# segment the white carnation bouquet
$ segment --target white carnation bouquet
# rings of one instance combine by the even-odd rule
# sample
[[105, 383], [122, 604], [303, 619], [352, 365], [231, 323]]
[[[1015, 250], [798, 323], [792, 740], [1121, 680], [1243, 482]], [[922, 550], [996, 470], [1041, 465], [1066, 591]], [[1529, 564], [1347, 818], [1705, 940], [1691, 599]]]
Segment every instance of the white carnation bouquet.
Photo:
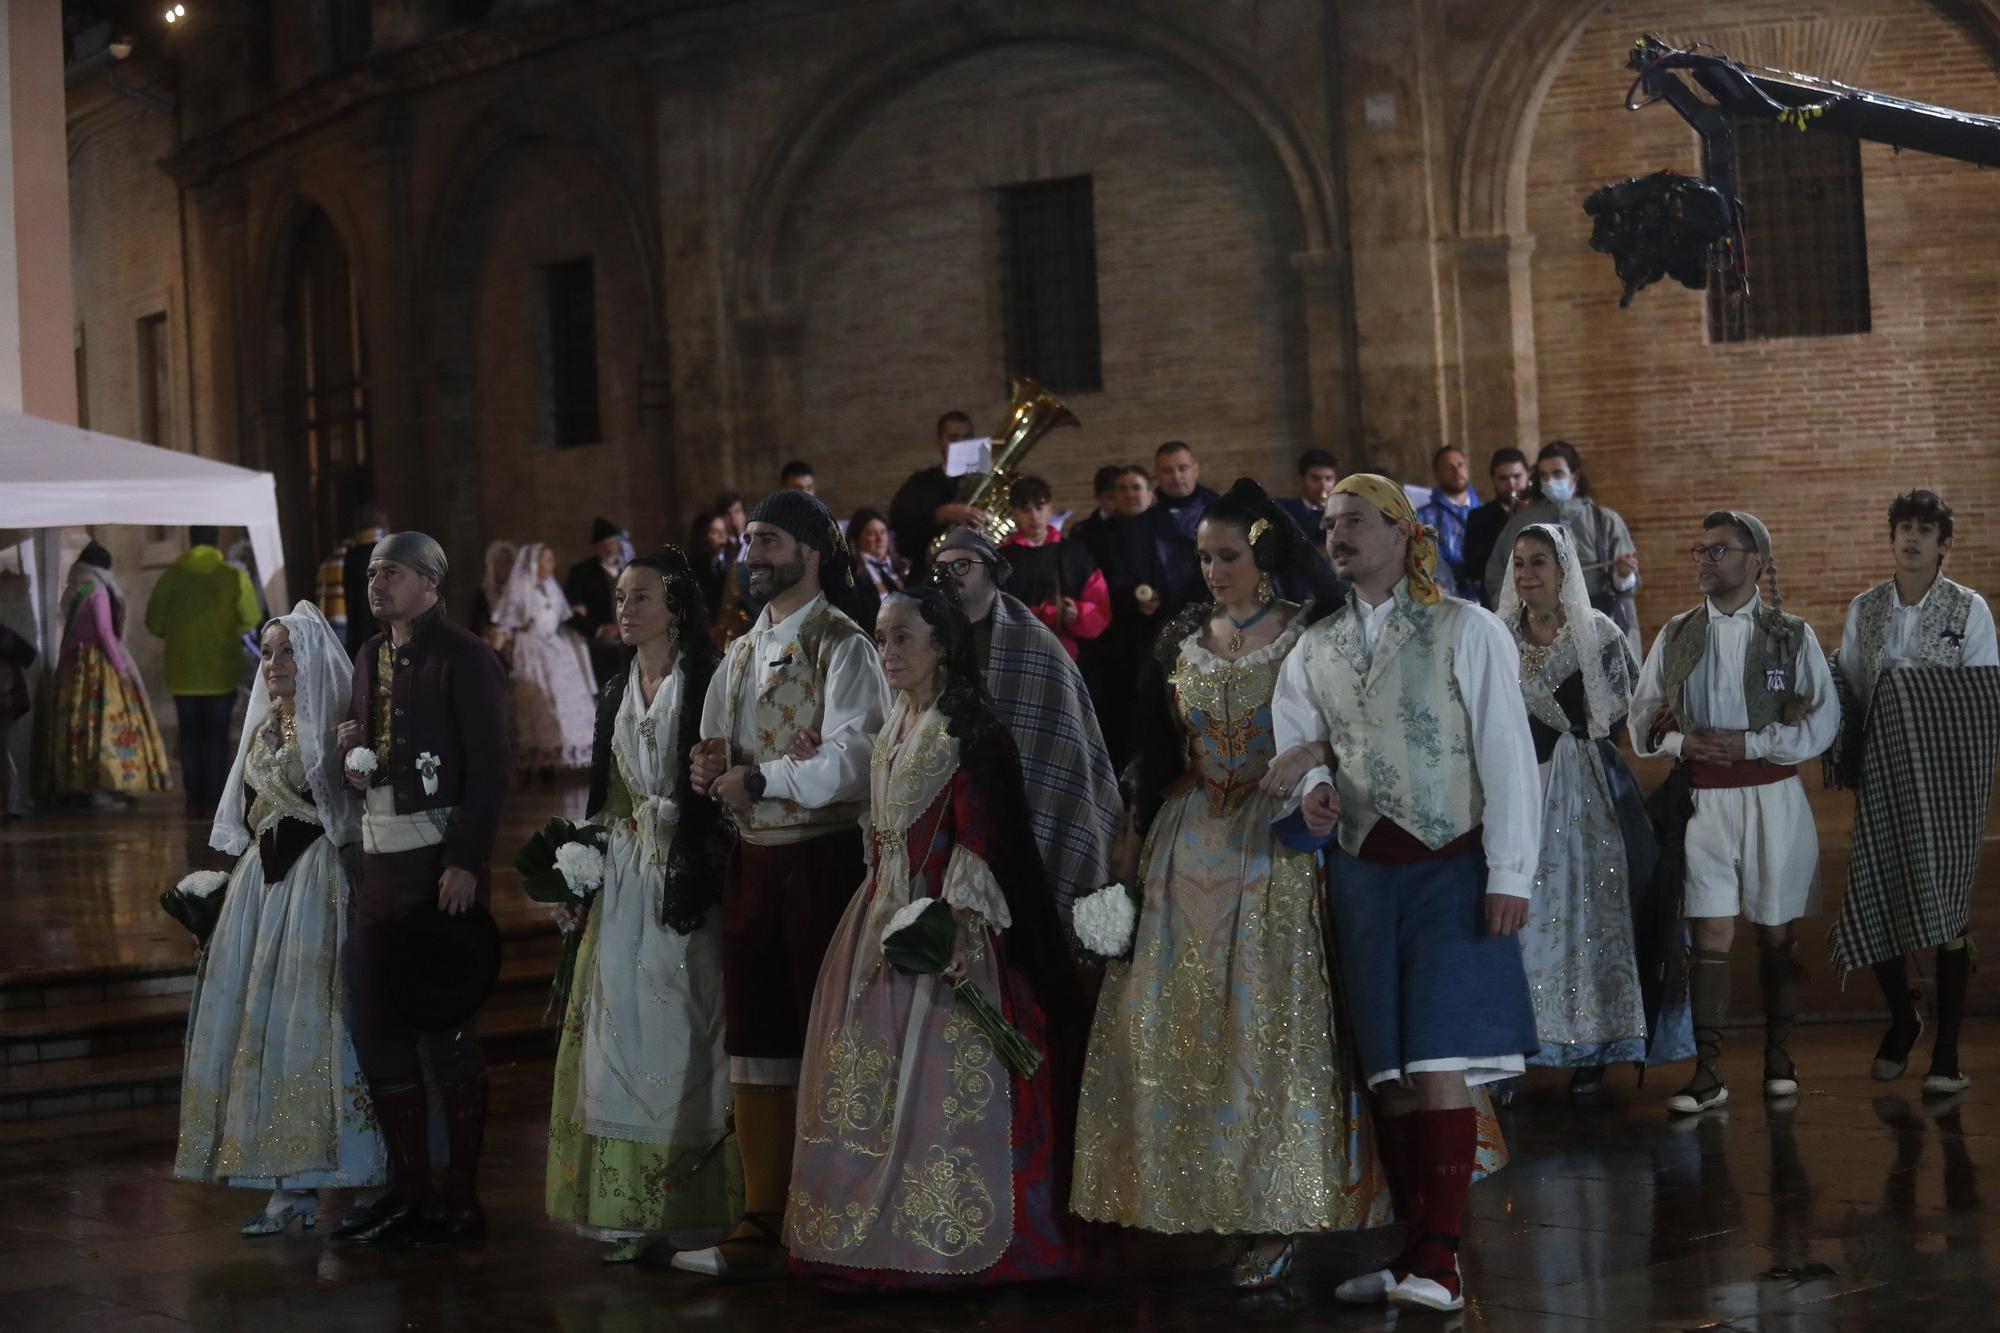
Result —
[[[908, 975], [940, 975], [949, 967], [955, 948], [958, 925], [950, 905], [941, 899], [925, 897], [914, 900], [898, 910], [884, 928], [880, 939], [884, 957], [898, 971]], [[943, 978], [1005, 1061], [1023, 1077], [1032, 1077], [1044, 1057], [965, 976]]]
[[367, 747], [357, 747], [347, 752], [344, 762], [345, 769], [358, 775], [366, 776], [374, 773], [379, 766], [378, 757], [373, 750]]
[[1072, 908], [1072, 925], [1079, 942], [1094, 956], [1106, 960], [1127, 958], [1133, 948], [1139, 905], [1135, 894], [1124, 883], [1114, 881], [1075, 901]]
[[[593, 823], [578, 824], [558, 816], [530, 838], [518, 852], [514, 864], [522, 879], [524, 890], [533, 901], [577, 907], [587, 906], [604, 885], [609, 830]], [[543, 1019], [559, 1018], [566, 1006], [581, 941], [581, 931], [565, 927], [564, 945]]]
[[222, 910], [229, 874], [220, 871], [205, 870], [192, 872], [181, 879], [176, 886], [162, 893], [159, 900], [163, 909], [191, 933], [199, 946], [206, 948]]

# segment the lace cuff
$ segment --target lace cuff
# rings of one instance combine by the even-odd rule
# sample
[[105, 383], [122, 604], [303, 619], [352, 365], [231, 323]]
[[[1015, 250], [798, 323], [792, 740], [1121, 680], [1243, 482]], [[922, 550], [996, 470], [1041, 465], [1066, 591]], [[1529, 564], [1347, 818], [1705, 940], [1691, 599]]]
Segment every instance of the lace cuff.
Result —
[[954, 849], [945, 871], [940, 897], [952, 907], [975, 912], [996, 930], [1011, 927], [1011, 918], [1002, 889], [982, 858], [961, 846]]

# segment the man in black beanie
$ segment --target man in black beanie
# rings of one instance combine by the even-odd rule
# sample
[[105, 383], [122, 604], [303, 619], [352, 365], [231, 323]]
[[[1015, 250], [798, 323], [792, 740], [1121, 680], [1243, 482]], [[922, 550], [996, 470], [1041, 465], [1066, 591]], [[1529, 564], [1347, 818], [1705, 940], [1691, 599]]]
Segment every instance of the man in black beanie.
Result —
[[563, 591], [575, 614], [568, 623], [589, 645], [594, 677], [599, 683], [623, 672], [626, 659], [615, 622], [615, 583], [626, 562], [625, 533], [607, 518], [597, 517], [591, 531], [592, 554], [569, 569]]
[[[808, 1020], [821, 961], [865, 867], [860, 821], [867, 816], [872, 748], [888, 708], [888, 689], [874, 647], [860, 627], [828, 598], [835, 591], [852, 591], [852, 567], [839, 526], [825, 504], [804, 491], [783, 490], [770, 495], [751, 512], [745, 536], [750, 593], [764, 605], [751, 629], [732, 643], [710, 682], [692, 760], [692, 785], [730, 810], [739, 836], [724, 875], [721, 908], [726, 1050], [730, 1058], [734, 1121], [744, 1178], [746, 1216], [729, 1239], [716, 1247], [674, 1255], [674, 1268], [715, 1276], [764, 1276], [785, 1270], [780, 1238], [791, 1172], [797, 1088]], [[802, 737], [810, 757], [790, 757]]]

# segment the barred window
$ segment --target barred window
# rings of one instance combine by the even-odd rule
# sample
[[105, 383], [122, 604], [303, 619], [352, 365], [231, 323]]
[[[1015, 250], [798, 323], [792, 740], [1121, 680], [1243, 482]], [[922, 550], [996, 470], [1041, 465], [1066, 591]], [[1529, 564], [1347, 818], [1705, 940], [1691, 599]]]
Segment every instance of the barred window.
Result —
[[1733, 127], [1738, 191], [1743, 203], [1749, 286], [1747, 300], [1729, 294], [1722, 275], [1711, 276], [1707, 304], [1708, 335], [1711, 343], [1869, 332], [1871, 317], [1859, 142], [1850, 136], [1796, 129], [1775, 122], [1738, 121]]
[[1086, 175], [1000, 187], [1003, 317], [1008, 375], [1026, 374], [1054, 393], [1102, 389], [1092, 178]]
[[584, 257], [539, 266], [537, 287], [540, 312], [540, 361], [543, 368], [543, 414], [546, 440], [558, 449], [591, 444], [601, 440], [593, 259]]

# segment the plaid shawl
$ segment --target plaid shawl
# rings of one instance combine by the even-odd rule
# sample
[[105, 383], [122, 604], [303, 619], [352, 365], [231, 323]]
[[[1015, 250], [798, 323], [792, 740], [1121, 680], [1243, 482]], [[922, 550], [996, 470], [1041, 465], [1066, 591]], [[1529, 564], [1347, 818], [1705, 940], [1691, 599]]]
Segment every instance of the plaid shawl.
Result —
[[1863, 727], [1843, 740], [1843, 750], [1860, 749], [1860, 774], [1847, 894], [1829, 943], [1833, 962], [1843, 972], [1945, 943], [1963, 936], [1968, 922], [1970, 889], [1981, 849], [1996, 765], [2000, 760], [2000, 667], [1908, 669], [1885, 673], [1876, 684]]
[[1092, 891], [1107, 882], [1110, 852], [1124, 811], [1117, 781], [1080, 672], [1054, 634], [1019, 600], [1003, 592], [995, 601], [990, 655], [986, 667], [986, 684], [997, 711], [1013, 735], [1019, 753], [1031, 825], [1054, 889], [1057, 908], [1067, 924], [1070, 904], [1078, 894]]

